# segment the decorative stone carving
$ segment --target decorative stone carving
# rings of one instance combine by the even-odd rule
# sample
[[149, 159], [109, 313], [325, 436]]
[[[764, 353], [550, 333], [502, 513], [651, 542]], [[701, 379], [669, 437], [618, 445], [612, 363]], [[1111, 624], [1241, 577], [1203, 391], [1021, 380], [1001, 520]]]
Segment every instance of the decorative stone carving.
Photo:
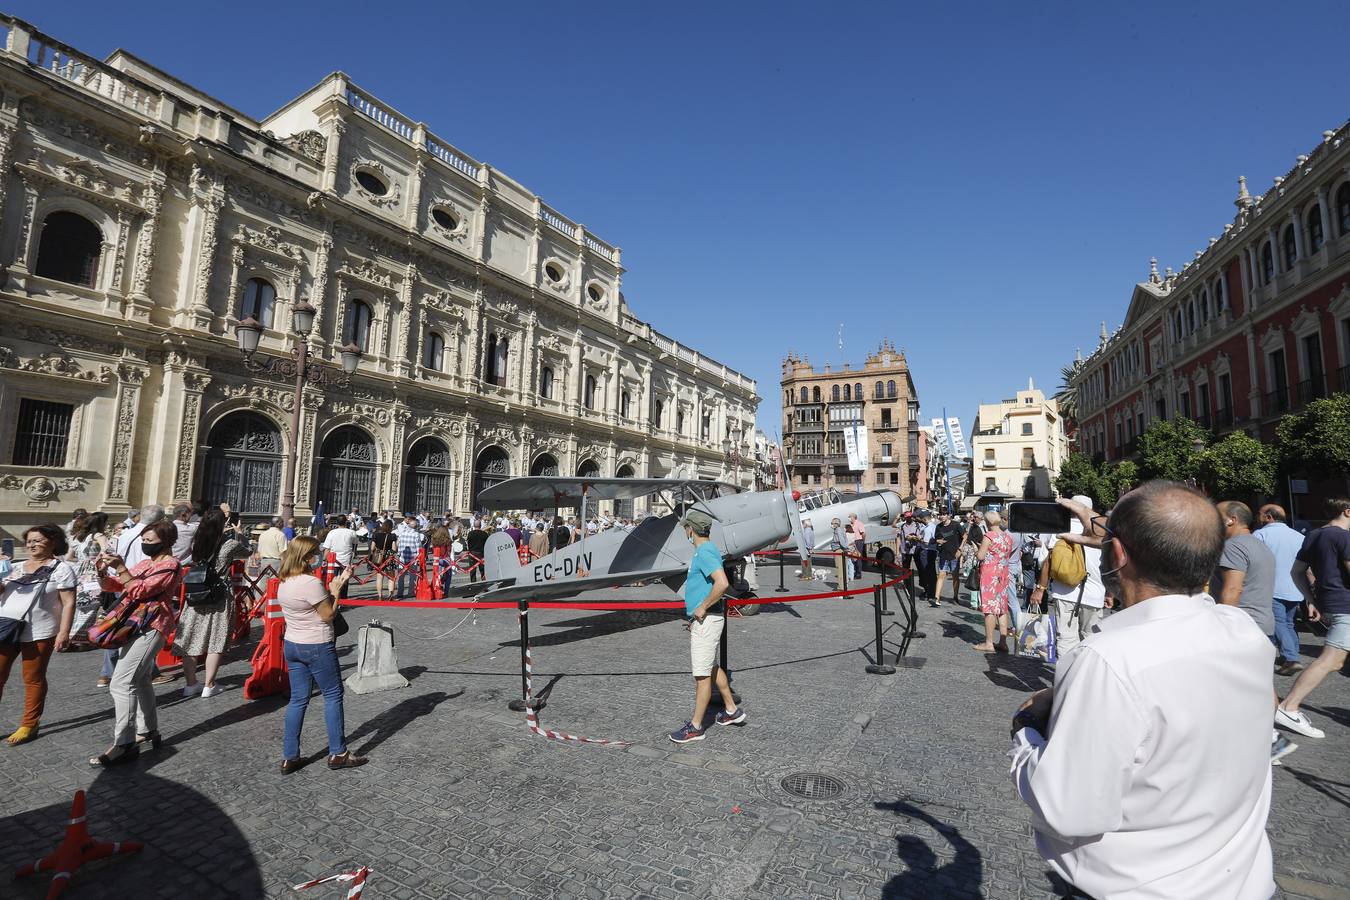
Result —
[[[372, 160], [355, 160], [349, 169], [350, 184], [363, 199], [375, 206], [395, 208], [401, 203], [401, 185], [380, 162]], [[357, 179], [357, 173], [363, 170], [367, 170], [377, 174], [389, 187], [383, 195], [366, 190]]]
[[83, 368], [80, 363], [62, 350], [42, 352], [38, 357], [25, 360], [20, 359], [12, 349], [5, 347], [0, 349], [0, 367], [29, 373], [69, 378], [89, 382], [108, 384], [116, 380], [116, 375], [111, 367], [107, 365], [100, 366], [97, 371]]
[[118, 139], [108, 134], [88, 120], [62, 115], [44, 106], [31, 97], [20, 102], [20, 116], [25, 123], [50, 134], [57, 134], [148, 169], [153, 163], [153, 156], [148, 149]]
[[312, 129], [299, 132], [287, 138], [283, 142], [286, 146], [314, 162], [319, 164], [323, 163], [327, 144], [327, 140], [322, 133]]
[[245, 399], [254, 407], [264, 402], [288, 412], [294, 410], [294, 396], [292, 392], [283, 388], [266, 384], [254, 383], [245, 384], [216, 381], [211, 383], [209, 392], [211, 396], [222, 400], [229, 399]]
[[60, 477], [40, 475], [26, 478], [11, 474], [0, 477], [0, 489], [13, 490], [20, 490], [34, 501], [45, 502], [56, 498], [60, 492], [82, 492], [88, 484], [87, 479], [77, 476]]
[[335, 415], [348, 415], [370, 419], [376, 422], [381, 426], [388, 426], [391, 420], [389, 408], [382, 406], [377, 406], [372, 404], [342, 400], [335, 400], [328, 404], [328, 410]]
[[462, 300], [447, 291], [424, 294], [423, 301], [428, 308], [442, 312], [451, 318], [463, 321], [468, 315]]
[[346, 262], [338, 269], [338, 273], [387, 289], [392, 289], [393, 279], [390, 274], [382, 271], [370, 260], [362, 259], [354, 262]]
[[109, 467], [109, 477], [107, 501], [125, 503], [128, 498], [131, 456], [134, 445], [136, 416], [140, 387], [134, 383], [124, 383], [119, 391], [117, 411]]
[[[184, 394], [184, 406], [179, 435], [179, 444], [174, 489], [174, 499], [190, 498], [198, 435], [202, 394], [191, 389]], [[188, 378], [201, 378], [190, 373], [185, 378], [185, 385]]]
[[270, 225], [259, 231], [252, 229], [241, 223], [237, 227], [234, 237], [235, 242], [270, 252], [297, 263], [303, 261], [303, 254], [299, 247], [283, 240], [284, 233], [279, 228]]

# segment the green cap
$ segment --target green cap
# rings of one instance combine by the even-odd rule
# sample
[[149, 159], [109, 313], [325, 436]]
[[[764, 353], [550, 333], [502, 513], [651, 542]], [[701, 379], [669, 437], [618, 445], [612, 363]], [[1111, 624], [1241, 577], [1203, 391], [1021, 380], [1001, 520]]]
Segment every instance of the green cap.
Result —
[[692, 509], [687, 511], [682, 521], [682, 525], [692, 528], [696, 533], [702, 536], [706, 536], [709, 534], [713, 521], [712, 517], [705, 512], [696, 509]]

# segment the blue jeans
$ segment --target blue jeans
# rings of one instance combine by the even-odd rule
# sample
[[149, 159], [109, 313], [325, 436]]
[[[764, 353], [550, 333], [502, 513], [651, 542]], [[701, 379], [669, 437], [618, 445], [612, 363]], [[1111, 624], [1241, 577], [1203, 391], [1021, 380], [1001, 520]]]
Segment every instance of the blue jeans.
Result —
[[396, 583], [396, 599], [408, 599], [415, 596], [417, 576], [417, 570], [413, 568], [402, 569], [407, 566], [416, 558], [416, 553], [410, 549], [405, 548], [398, 556], [400, 563], [400, 574]]
[[1275, 622], [1275, 633], [1273, 639], [1279, 650], [1280, 656], [1287, 662], [1300, 662], [1300, 646], [1296, 628], [1296, 614], [1301, 604], [1297, 601], [1290, 601], [1274, 598], [1272, 602]]
[[101, 677], [110, 678], [114, 672], [114, 668], [119, 656], [119, 649], [108, 649], [103, 651], [103, 662], [101, 672]]
[[310, 644], [297, 644], [287, 640], [284, 644], [284, 657], [287, 664], [290, 683], [290, 702], [286, 709], [283, 751], [285, 759], [296, 759], [300, 756], [299, 738], [314, 681], [324, 696], [324, 713], [330, 755], [338, 755], [346, 751], [344, 728], [343, 687], [334, 643]]

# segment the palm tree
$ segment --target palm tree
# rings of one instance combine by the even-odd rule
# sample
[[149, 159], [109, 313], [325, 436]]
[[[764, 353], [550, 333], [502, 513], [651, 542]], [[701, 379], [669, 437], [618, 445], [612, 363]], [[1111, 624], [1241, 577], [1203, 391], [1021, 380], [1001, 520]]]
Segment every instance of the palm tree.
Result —
[[1085, 362], [1080, 358], [1061, 367], [1061, 384], [1055, 395], [1061, 415], [1066, 419], [1075, 420], [1077, 415], [1077, 393], [1072, 383], [1083, 367]]

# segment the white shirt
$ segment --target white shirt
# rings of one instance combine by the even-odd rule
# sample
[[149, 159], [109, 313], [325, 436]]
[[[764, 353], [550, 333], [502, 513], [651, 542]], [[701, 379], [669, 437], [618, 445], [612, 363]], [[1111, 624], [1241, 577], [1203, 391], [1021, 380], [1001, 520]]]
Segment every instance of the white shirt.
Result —
[[1098, 631], [1059, 661], [1049, 739], [1029, 727], [1018, 730], [1010, 753], [1012, 780], [1031, 812], [1038, 850], [1054, 872], [1099, 900], [1153, 900], [1208, 897], [1244, 900], [1273, 896], [1272, 854], [1265, 830], [1271, 795], [1271, 670], [1275, 653], [1272, 643], [1241, 608], [1218, 605], [1203, 595], [1165, 595], [1140, 602], [1099, 623]]
[[327, 535], [323, 544], [323, 549], [334, 552], [337, 563], [345, 567], [351, 564], [357, 541], [356, 533], [349, 528], [333, 528]]
[[921, 538], [921, 542], [927, 544], [933, 544], [936, 539], [937, 522], [930, 519], [928, 523], [922, 527]]
[[143, 550], [140, 538], [147, 525], [142, 523], [125, 528], [117, 540], [117, 553], [123, 560], [128, 570], [147, 558]]
[[[56, 561], [42, 597], [34, 604], [19, 641], [28, 642], [53, 638], [57, 633], [61, 613], [60, 590], [73, 590], [76, 585], [76, 571], [68, 561]], [[26, 585], [7, 585], [0, 601], [0, 617], [19, 619], [24, 617], [40, 585], [40, 581]], [[24, 576], [25, 564], [14, 564], [6, 582]]]
[[199, 523], [185, 522], [174, 520], [174, 524], [177, 531], [177, 537], [171, 551], [174, 556], [181, 562], [191, 564], [191, 548]]
[[[1082, 596], [1082, 606], [1100, 608], [1104, 606], [1106, 592], [1101, 577], [1101, 550], [1084, 546], [1084, 559], [1087, 573], [1086, 584]], [[1070, 604], [1078, 603], [1079, 585], [1070, 585], [1051, 579], [1049, 586], [1049, 593], [1055, 600]], [[1083, 533], [1082, 523], [1075, 519], [1071, 523], [1071, 532], [1077, 534]], [[1048, 552], [1058, 542], [1058, 535], [1053, 535], [1045, 545]]]

